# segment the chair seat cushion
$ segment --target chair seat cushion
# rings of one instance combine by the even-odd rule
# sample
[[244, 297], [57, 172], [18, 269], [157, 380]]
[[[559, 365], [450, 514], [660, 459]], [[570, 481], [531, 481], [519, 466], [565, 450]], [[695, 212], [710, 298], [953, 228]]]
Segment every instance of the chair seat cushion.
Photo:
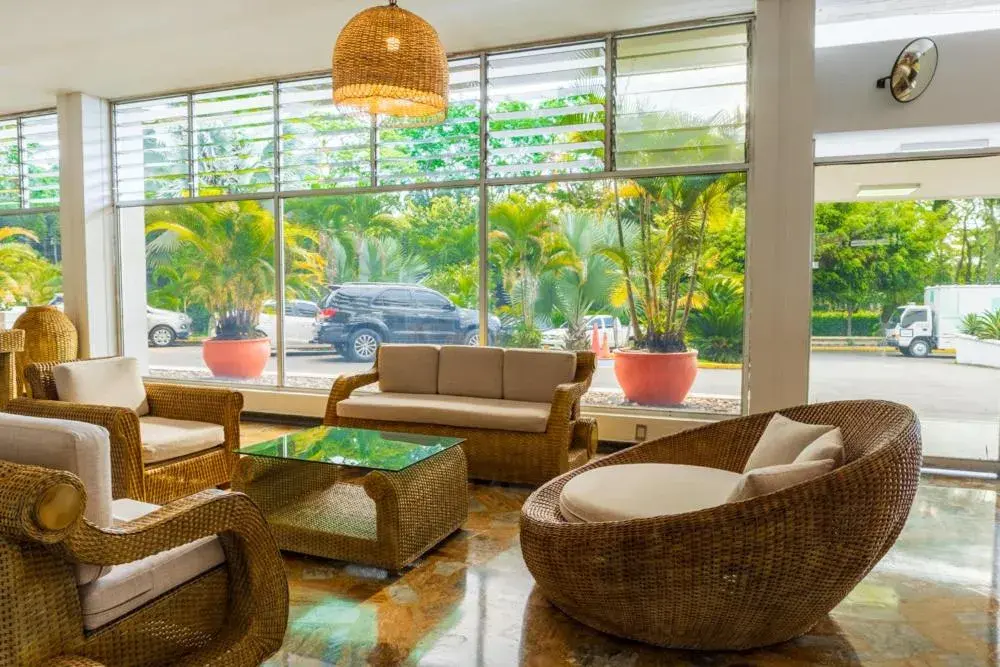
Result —
[[458, 427], [541, 433], [546, 430], [551, 404], [459, 396], [393, 393], [357, 394], [337, 403], [337, 417], [374, 420], [434, 424]]
[[89, 584], [79, 587], [84, 626], [88, 630], [94, 630], [125, 615], [164, 594], [225, 562], [224, 552], [217, 537], [211, 536], [134, 562], [113, 566], [107, 574]]
[[216, 447], [224, 443], [225, 439], [224, 428], [220, 425], [202, 422], [148, 416], [140, 419], [140, 430], [144, 463], [156, 463], [192, 454]]
[[612, 465], [593, 469], [573, 477], [563, 488], [560, 498], [560, 510], [565, 520], [573, 523], [586, 522], [619, 521], [687, 513], [724, 504], [742, 478], [741, 474], [712, 468], [685, 465], [645, 464]]

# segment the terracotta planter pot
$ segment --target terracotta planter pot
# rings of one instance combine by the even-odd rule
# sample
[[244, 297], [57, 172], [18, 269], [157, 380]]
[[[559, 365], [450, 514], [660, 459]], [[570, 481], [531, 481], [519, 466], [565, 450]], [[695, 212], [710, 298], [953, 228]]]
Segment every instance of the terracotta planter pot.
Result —
[[203, 360], [215, 377], [250, 379], [260, 377], [270, 357], [270, 344], [267, 338], [243, 340], [222, 340], [212, 339], [205, 341], [202, 352]]
[[697, 374], [697, 351], [691, 350], [683, 353], [657, 353], [641, 351], [617, 351], [614, 356], [614, 369], [616, 377], [627, 399], [640, 405], [661, 406], [677, 405], [683, 403], [692, 387]]

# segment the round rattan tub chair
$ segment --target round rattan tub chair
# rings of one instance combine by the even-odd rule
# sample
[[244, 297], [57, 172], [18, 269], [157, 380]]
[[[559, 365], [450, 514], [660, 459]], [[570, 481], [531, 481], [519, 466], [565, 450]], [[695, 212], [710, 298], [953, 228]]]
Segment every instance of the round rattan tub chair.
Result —
[[741, 472], [773, 412], [721, 422], [645, 443], [590, 463], [557, 478], [536, 490], [522, 507], [521, 542], [524, 558], [543, 595], [570, 617], [606, 633], [666, 647], [712, 650], [741, 650], [779, 643], [801, 635], [826, 616], [869, 572], [894, 543], [908, 516], [917, 487], [921, 454], [919, 423], [910, 408], [889, 402], [855, 401], [810, 405], [780, 411], [795, 421], [839, 426], [843, 433], [846, 463], [820, 478], [760, 497], [685, 514], [615, 522], [568, 523], [558, 510], [561, 490], [572, 477], [600, 466], [635, 463], [676, 463]]

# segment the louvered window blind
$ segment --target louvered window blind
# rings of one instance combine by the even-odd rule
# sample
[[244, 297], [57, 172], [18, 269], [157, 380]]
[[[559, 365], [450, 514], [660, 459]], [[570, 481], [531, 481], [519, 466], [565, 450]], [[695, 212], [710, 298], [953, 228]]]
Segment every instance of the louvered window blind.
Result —
[[18, 117], [0, 120], [0, 208], [7, 209], [51, 208], [59, 206], [59, 144], [57, 116], [53, 113]]

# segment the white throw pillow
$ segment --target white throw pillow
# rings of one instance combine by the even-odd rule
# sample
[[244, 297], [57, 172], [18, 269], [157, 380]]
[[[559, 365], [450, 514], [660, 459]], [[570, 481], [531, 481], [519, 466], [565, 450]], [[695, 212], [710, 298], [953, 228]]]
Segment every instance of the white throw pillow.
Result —
[[841, 428], [836, 428], [819, 437], [804, 449], [796, 458], [794, 462], [798, 463], [812, 461], [833, 460], [836, 467], [842, 465], [844, 461], [844, 448]]
[[136, 411], [140, 417], [149, 413], [147, 398], [137, 362], [134, 358], [110, 358], [67, 363], [55, 366], [52, 370], [58, 396], [60, 401], [82, 404], [128, 408]]
[[744, 473], [759, 468], [793, 463], [805, 448], [821, 436], [835, 429], [835, 426], [807, 424], [795, 421], [776, 413], [772, 417], [750, 456], [744, 469]]
[[743, 475], [742, 479], [736, 486], [726, 502], [737, 502], [776, 492], [791, 486], [817, 478], [831, 471], [836, 467], [834, 461], [829, 459], [821, 461], [812, 461], [773, 466], [755, 469]]

